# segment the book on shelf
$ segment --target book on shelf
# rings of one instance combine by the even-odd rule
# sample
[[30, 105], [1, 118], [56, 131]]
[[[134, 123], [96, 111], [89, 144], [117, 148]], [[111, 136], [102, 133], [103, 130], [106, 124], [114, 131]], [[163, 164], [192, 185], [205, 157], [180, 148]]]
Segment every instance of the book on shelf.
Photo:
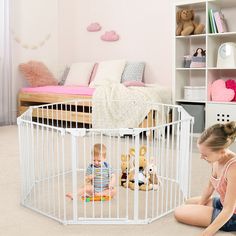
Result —
[[228, 31], [227, 28], [226, 22], [224, 16], [221, 11], [218, 11], [214, 12], [214, 18], [216, 23], [217, 29], [219, 33], [223, 33]]
[[209, 23], [210, 27], [210, 33], [218, 33], [216, 24], [215, 20], [214, 13], [213, 9], [209, 9], [209, 19], [210, 25]]

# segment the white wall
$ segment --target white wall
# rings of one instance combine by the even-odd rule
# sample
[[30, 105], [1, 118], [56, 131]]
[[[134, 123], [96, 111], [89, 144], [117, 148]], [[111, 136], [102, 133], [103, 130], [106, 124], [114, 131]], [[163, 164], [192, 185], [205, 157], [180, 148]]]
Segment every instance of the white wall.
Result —
[[[161, 2], [156, 0], [150, 0], [146, 1], [140, 0], [101, 0], [97, 1], [93, 0], [60, 0], [59, 10], [59, 64], [62, 66], [73, 62], [86, 61], [97, 61], [124, 58], [131, 61], [139, 60], [146, 61], [145, 82], [150, 83], [159, 83], [167, 86], [171, 86], [172, 56], [172, 4], [173, 0], [166, 0]], [[120, 36], [120, 40], [116, 42], [105, 42], [100, 40], [100, 35], [109, 30], [115, 30]], [[100, 32], [90, 33], [86, 31], [86, 27], [92, 22], [99, 22], [103, 28]]]
[[[13, 77], [14, 75], [13, 91], [15, 91], [15, 108], [17, 111], [17, 95], [21, 87], [29, 85], [28, 84], [19, 72], [18, 67], [19, 63], [27, 62], [30, 60], [34, 60], [43, 61], [50, 69], [56, 76], [58, 72], [57, 64], [58, 66], [58, 4], [57, 0], [13, 0], [13, 16], [11, 30], [13, 39], [12, 43], [13, 51]], [[24, 48], [28, 46], [30, 47], [34, 45], [36, 46], [43, 42], [49, 34], [50, 36], [43, 45], [36, 49]]]
[[[150, 83], [159, 83], [167, 86], [171, 86], [172, 66], [172, 25], [173, 20], [172, 11], [172, 2], [175, 0], [168, 0], [160, 2], [155, 0], [150, 0], [146, 1], [140, 0], [100, 0], [98, 1], [92, 0], [14, 0], [14, 13], [13, 28], [14, 36], [21, 40], [20, 44], [13, 40], [13, 58], [15, 66], [14, 72], [16, 81], [15, 86], [17, 93], [19, 88], [27, 84], [18, 72], [18, 64], [24, 62], [31, 60], [39, 60], [44, 62], [57, 77], [66, 64], [78, 61], [97, 61], [122, 58], [132, 61], [141, 60], [146, 62], [145, 82]], [[103, 31], [114, 30], [120, 35], [120, 40], [116, 42], [112, 43], [101, 41], [100, 37]], [[102, 26], [101, 32], [91, 33], [86, 31], [86, 27], [92, 22], [98, 21]], [[50, 38], [43, 46], [36, 50], [23, 48], [23, 45], [28, 45], [39, 44], [50, 33]]]

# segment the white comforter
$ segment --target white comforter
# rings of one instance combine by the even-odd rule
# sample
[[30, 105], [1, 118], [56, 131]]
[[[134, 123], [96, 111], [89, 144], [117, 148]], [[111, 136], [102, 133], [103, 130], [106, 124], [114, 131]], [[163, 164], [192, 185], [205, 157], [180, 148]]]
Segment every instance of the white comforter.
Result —
[[93, 128], [133, 128], [138, 127], [145, 117], [149, 112], [151, 108], [151, 104], [146, 102], [166, 103], [170, 103], [170, 92], [162, 87], [158, 86], [158, 85], [150, 87], [126, 87], [121, 84], [108, 84], [102, 86], [96, 87], [95, 93], [93, 95], [93, 103], [92, 120]]

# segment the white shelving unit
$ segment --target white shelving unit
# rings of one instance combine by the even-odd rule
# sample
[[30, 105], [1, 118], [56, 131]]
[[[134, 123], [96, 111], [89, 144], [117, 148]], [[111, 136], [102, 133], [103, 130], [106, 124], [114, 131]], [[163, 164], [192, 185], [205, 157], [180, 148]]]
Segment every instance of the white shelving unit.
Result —
[[[195, 13], [195, 21], [205, 24], [205, 29], [204, 34], [184, 36], [174, 36], [174, 72], [173, 95], [176, 104], [179, 104], [186, 108], [195, 118], [194, 133], [200, 133], [207, 127], [218, 122], [226, 122], [232, 120], [236, 120], [236, 102], [215, 102], [211, 100], [209, 89], [212, 82], [218, 79], [228, 80], [229, 79], [236, 79], [236, 68], [216, 68], [218, 49], [222, 43], [228, 42], [232, 42], [236, 43], [236, 0], [188, 0], [176, 3], [174, 9], [175, 15], [178, 10], [187, 8], [194, 9]], [[217, 10], [221, 10], [225, 17], [228, 28], [228, 32], [222, 33], [211, 33], [208, 18], [208, 13], [209, 9]], [[189, 55], [193, 55], [197, 48], [202, 48], [206, 50], [206, 66], [202, 68], [184, 68], [184, 56]], [[206, 90], [204, 98], [200, 100], [188, 100], [184, 99], [184, 86], [204, 86]]]

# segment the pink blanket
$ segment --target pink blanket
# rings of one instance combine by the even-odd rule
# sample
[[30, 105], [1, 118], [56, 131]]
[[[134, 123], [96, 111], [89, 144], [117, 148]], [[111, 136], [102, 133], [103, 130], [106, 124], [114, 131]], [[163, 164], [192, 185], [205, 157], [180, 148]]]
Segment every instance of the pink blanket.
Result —
[[92, 96], [95, 89], [93, 88], [88, 87], [84, 87], [80, 86], [81, 87], [71, 86], [46, 86], [42, 87], [30, 87], [22, 88], [21, 90], [22, 92], [35, 93], [46, 93], [63, 94], [72, 94], [79, 95]]

